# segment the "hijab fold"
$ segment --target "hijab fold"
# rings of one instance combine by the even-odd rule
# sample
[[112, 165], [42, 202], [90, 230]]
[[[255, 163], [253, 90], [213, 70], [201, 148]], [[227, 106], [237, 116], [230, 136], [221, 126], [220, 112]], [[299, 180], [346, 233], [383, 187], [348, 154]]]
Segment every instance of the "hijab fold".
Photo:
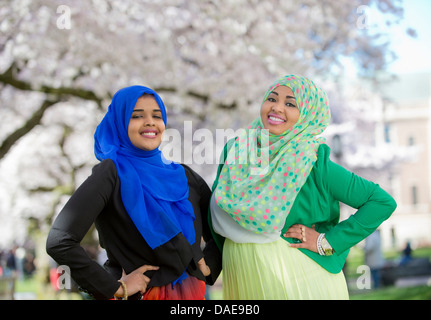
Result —
[[188, 199], [189, 192], [188, 181], [183, 167], [179, 164], [166, 160], [159, 148], [149, 151], [141, 150], [133, 145], [128, 136], [128, 125], [138, 98], [145, 94], [153, 95], [161, 110], [164, 122], [166, 126], [166, 110], [163, 102], [157, 93], [152, 89], [141, 86], [132, 86], [120, 90], [115, 94], [105, 116], [97, 128], [94, 136], [95, 140], [95, 155], [98, 160], [111, 159], [115, 164], [121, 183], [121, 196], [125, 209], [142, 236], [153, 250], [164, 244], [180, 233], [184, 235], [190, 244], [195, 243], [194, 216], [193, 208]]
[[298, 193], [306, 181], [317, 158], [317, 150], [320, 144], [325, 143], [325, 139], [317, 136], [328, 126], [330, 119], [330, 112], [327, 94], [310, 80], [302, 76], [288, 75], [277, 80], [269, 87], [264, 96], [263, 103], [275, 88], [282, 85], [292, 89], [300, 114], [297, 123], [288, 130], [279, 135], [273, 135], [264, 128], [260, 117], [256, 119], [244, 130], [239, 134], [226, 156], [226, 161], [220, 173], [218, 185], [215, 191], [215, 198], [217, 205], [225, 211], [241, 226], [255, 233], [269, 233], [281, 231]]

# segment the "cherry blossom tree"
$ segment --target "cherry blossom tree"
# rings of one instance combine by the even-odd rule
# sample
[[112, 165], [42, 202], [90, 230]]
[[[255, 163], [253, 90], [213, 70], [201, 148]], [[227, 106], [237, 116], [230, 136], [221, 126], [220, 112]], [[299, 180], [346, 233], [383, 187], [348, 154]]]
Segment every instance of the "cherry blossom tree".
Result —
[[[238, 129], [256, 117], [263, 92], [276, 77], [290, 73], [303, 74], [323, 82], [335, 79], [344, 73], [344, 58], [354, 59], [361, 75], [371, 76], [393, 60], [386, 37], [375, 31], [370, 33], [366, 9], [373, 6], [383, 13], [388, 23], [397, 23], [402, 17], [401, 1], [391, 0], [341, 0], [337, 1], [299, 0], [286, 1], [232, 0], [138, 0], [0, 0], [0, 195], [0, 216], [8, 215], [12, 225], [23, 217], [37, 219], [42, 226], [49, 225], [57, 210], [89, 173], [95, 162], [92, 152], [93, 134], [107, 107], [113, 94], [122, 87], [134, 84], [150, 86], [161, 94], [168, 108], [168, 127], [177, 129], [182, 135], [187, 132], [186, 121], [191, 121], [193, 131], [206, 128], [213, 132], [221, 128]], [[192, 167], [210, 181], [214, 173], [205, 166], [198, 166], [191, 161]], [[184, 150], [180, 160], [190, 160], [192, 150]], [[214, 164], [219, 155], [213, 151]]]

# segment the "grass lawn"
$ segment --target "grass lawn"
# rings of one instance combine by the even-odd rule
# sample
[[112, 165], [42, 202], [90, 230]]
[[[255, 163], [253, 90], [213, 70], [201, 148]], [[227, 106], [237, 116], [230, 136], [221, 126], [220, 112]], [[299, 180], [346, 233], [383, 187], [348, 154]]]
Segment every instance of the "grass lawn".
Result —
[[[401, 288], [393, 286], [381, 288], [376, 290], [355, 290], [351, 293], [350, 298], [352, 300], [431, 300], [431, 286], [423, 285], [419, 286]], [[361, 275], [356, 272], [359, 266], [364, 264], [364, 251], [357, 247], [353, 247], [347, 260], [347, 267], [345, 273], [347, 281], [351, 283]], [[415, 258], [426, 257], [431, 258], [431, 247], [425, 247], [414, 250], [412, 256]], [[400, 253], [396, 251], [386, 251], [384, 253], [385, 259], [390, 260], [396, 259], [400, 257]]]
[[404, 288], [390, 287], [374, 290], [368, 290], [367, 292], [358, 294], [352, 294], [350, 297], [351, 300], [431, 300], [431, 286], [424, 286], [408, 287]]
[[[49, 300], [80, 300], [83, 298], [77, 293], [70, 293], [64, 290], [59, 291], [57, 292], [52, 289], [51, 286], [44, 284], [39, 280], [37, 276], [33, 276], [33, 277], [25, 279], [18, 279], [15, 283], [15, 293], [19, 298], [20, 294], [24, 294], [23, 299]], [[33, 293], [29, 296], [28, 293]]]
[[[431, 286], [423, 285], [413, 287], [399, 288], [394, 286], [381, 288], [376, 290], [352, 290], [350, 296], [350, 300], [431, 300]], [[37, 276], [26, 280], [18, 280], [16, 283], [15, 292], [22, 293], [32, 292], [36, 294], [36, 299], [40, 300], [63, 299], [82, 299], [82, 297], [76, 293], [56, 292], [49, 287], [43, 286]], [[353, 247], [348, 258], [345, 273], [348, 283], [355, 283], [355, 281], [360, 275], [357, 271], [359, 266], [364, 264], [364, 258], [363, 251], [357, 247]], [[214, 299], [218, 300], [222, 299], [221, 288], [221, 284], [210, 288], [210, 299]], [[431, 257], [431, 248], [421, 248], [413, 251], [413, 257]], [[395, 259], [400, 256], [398, 252], [385, 252], [385, 259]]]
[[[366, 290], [362, 293], [355, 293], [350, 295], [350, 300], [431, 300], [431, 286], [416, 286], [418, 287], [399, 288], [393, 287], [389, 287], [376, 290]], [[34, 277], [31, 279], [16, 281], [16, 292], [40, 292], [39, 285]], [[80, 299], [78, 295], [74, 294], [68, 295], [63, 294], [59, 296], [52, 293], [45, 292], [44, 296], [37, 295], [37, 299]], [[222, 299], [220, 287], [210, 289], [210, 299], [214, 299], [218, 300]]]
[[15, 283], [15, 292], [37, 292], [39, 287], [39, 285], [36, 278], [34, 277], [26, 279], [18, 280]]

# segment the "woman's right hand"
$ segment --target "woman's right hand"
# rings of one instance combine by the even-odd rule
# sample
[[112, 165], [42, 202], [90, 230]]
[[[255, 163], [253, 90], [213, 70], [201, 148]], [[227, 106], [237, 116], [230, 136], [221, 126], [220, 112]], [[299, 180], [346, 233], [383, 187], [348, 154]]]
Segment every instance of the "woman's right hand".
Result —
[[[147, 289], [148, 284], [151, 279], [144, 275], [145, 272], [151, 270], [157, 270], [160, 268], [157, 266], [148, 265], [144, 265], [126, 275], [124, 271], [122, 276], [120, 280], [122, 280], [125, 284], [127, 289], [128, 297], [138, 292], [144, 294]], [[121, 285], [115, 294], [115, 296], [120, 297], [124, 296], [123, 288]]]

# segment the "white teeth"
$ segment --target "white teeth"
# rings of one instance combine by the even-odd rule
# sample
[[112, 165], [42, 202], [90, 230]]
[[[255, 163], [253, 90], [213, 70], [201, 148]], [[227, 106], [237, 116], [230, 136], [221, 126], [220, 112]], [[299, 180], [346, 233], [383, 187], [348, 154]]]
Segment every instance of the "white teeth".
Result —
[[284, 120], [282, 120], [282, 119], [270, 116], [269, 119], [273, 121], [282, 122], [284, 122]]
[[157, 134], [154, 132], [146, 132], [148, 133], [143, 133], [143, 135], [151, 136], [155, 136]]

